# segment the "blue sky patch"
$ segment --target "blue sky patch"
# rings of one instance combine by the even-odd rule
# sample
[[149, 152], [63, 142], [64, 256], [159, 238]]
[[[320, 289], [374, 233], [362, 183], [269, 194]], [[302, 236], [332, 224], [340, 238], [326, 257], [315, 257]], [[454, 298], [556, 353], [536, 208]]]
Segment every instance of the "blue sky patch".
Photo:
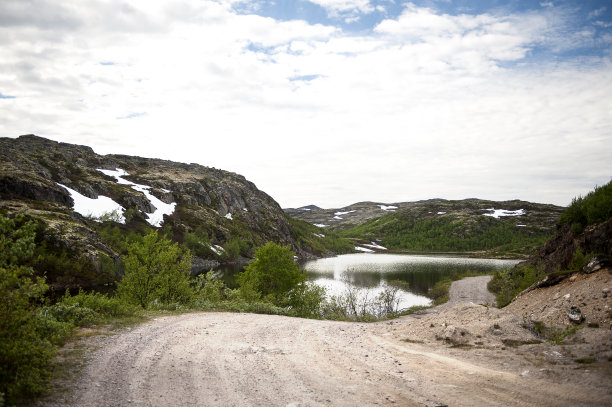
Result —
[[290, 81], [302, 81], [309, 82], [318, 78], [322, 76], [320, 75], [315, 74], [311, 75], [300, 75], [292, 77], [289, 78]]
[[15, 99], [16, 97], [17, 96], [5, 95], [1, 93], [0, 94], [0, 99]]
[[121, 120], [126, 119], [130, 119], [142, 117], [147, 115], [147, 113], [145, 112], [138, 112], [134, 113], [131, 113], [125, 116], [122, 116], [115, 118]]

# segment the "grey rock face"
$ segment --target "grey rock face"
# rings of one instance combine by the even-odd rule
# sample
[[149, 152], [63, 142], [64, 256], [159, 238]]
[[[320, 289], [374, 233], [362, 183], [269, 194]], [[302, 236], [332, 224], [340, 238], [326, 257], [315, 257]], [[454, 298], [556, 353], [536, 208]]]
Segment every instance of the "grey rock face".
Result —
[[[68, 191], [56, 184], [60, 183], [90, 198], [107, 196], [131, 213], [128, 222], [138, 222], [142, 225], [155, 208], [143, 193], [118, 182], [115, 178], [104, 174], [97, 169], [115, 170], [119, 168], [130, 174], [121, 178], [137, 184], [150, 186], [149, 192], [164, 203], [176, 202], [174, 214], [164, 216], [163, 224], [171, 226], [175, 240], [182, 243], [183, 235], [203, 228], [208, 236], [208, 244], [224, 246], [232, 238], [246, 241], [253, 248], [271, 241], [291, 247], [300, 258], [310, 257], [312, 248], [298, 241], [286, 215], [276, 201], [242, 176], [234, 173], [196, 164], [188, 164], [156, 159], [118, 155], [98, 155], [89, 147], [56, 142], [27, 134], [16, 139], [0, 138], [0, 209], [10, 214], [19, 212], [43, 220], [54, 231], [56, 240], [68, 248], [90, 258], [96, 258], [101, 252], [115, 259], [117, 255], [100, 239], [92, 220], [82, 216], [72, 210], [74, 203]], [[220, 257], [211, 252], [211, 258], [195, 261], [195, 270], [208, 269], [219, 263]]]

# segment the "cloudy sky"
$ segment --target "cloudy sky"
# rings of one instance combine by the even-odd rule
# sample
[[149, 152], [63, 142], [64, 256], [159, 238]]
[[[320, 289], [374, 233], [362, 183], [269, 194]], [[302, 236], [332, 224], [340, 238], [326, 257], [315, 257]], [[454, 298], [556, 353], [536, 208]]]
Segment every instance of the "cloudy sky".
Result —
[[89, 145], [100, 154], [119, 153], [198, 163], [243, 174], [287, 208], [311, 204], [338, 208], [364, 199], [389, 203], [438, 197], [452, 199], [474, 197], [499, 200], [518, 199], [565, 205], [575, 196], [608, 182], [612, 176], [612, 6], [609, 1], [455, 0], [275, 0], [1, 0], [0, 5], [0, 136], [13, 137], [30, 132], [53, 140]]

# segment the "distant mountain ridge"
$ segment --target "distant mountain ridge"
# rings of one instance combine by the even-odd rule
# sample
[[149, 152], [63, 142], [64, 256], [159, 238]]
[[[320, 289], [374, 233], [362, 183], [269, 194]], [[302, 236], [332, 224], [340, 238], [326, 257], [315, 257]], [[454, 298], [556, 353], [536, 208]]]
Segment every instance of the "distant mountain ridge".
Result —
[[494, 201], [471, 198], [462, 200], [448, 200], [438, 198], [411, 202], [386, 203], [372, 202], [361, 202], [335, 209], [317, 209], [306, 207], [285, 210], [289, 215], [309, 223], [337, 232], [342, 236], [353, 239], [356, 244], [376, 242], [391, 249], [419, 251], [490, 251], [497, 247], [503, 249], [509, 255], [524, 256], [530, 253], [555, 232], [559, 217], [565, 208], [549, 204], [541, 204], [518, 200], [502, 201]]

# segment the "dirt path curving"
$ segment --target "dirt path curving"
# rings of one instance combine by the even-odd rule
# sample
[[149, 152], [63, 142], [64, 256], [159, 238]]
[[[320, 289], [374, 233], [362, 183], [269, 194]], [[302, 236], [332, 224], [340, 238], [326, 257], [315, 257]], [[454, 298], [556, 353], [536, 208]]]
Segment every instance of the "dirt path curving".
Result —
[[470, 318], [482, 321], [492, 311], [491, 318], [501, 315], [482, 306], [459, 304], [418, 320], [411, 318], [372, 324], [310, 320], [266, 315], [222, 313], [196, 313], [159, 318], [116, 335], [93, 339], [100, 348], [90, 356], [88, 363], [72, 394], [46, 405], [91, 406], [362, 406], [386, 405], [417, 406], [437, 405], [462, 406], [541, 406], [610, 405], [612, 399], [606, 382], [599, 377], [591, 381], [586, 374], [578, 374], [578, 380], [566, 380], [564, 374], [554, 374], [555, 365], [546, 366], [550, 371], [531, 374], [543, 365], [515, 355], [514, 350], [493, 345], [471, 349], [452, 347], [434, 338], [435, 329], [448, 329], [440, 318], [453, 320], [455, 309], [474, 313]]

